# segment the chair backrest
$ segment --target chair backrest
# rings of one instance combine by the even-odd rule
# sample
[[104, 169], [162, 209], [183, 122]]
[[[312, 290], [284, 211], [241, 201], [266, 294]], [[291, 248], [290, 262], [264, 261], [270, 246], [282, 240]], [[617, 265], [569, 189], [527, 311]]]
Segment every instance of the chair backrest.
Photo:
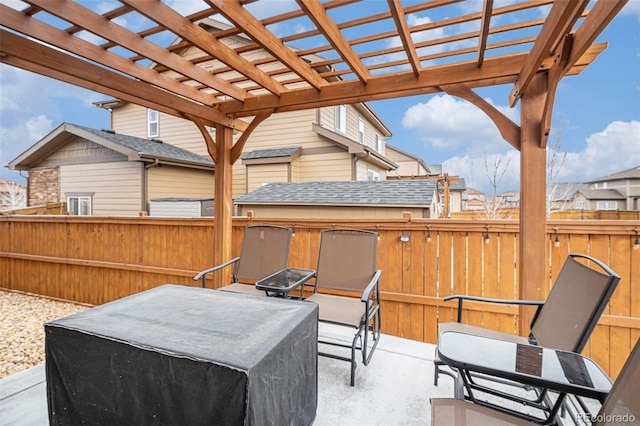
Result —
[[[531, 335], [541, 346], [576, 352], [581, 352], [590, 336], [620, 279], [618, 275], [597, 259], [581, 254], [570, 254], [564, 264], [544, 304], [532, 322]], [[604, 273], [594, 269], [580, 262], [575, 258], [583, 258], [589, 261], [592, 266], [597, 265]]]
[[241, 250], [237, 273], [237, 279], [240, 281], [255, 281], [272, 274], [287, 267], [292, 229], [274, 225], [246, 226]]
[[329, 289], [349, 291], [361, 293], [370, 281], [376, 270], [377, 247], [378, 233], [370, 231], [355, 229], [330, 229], [322, 231], [316, 275], [316, 289]]
[[640, 425], [640, 339], [638, 339], [630, 355], [622, 369], [609, 394], [603, 404], [595, 420], [594, 425]]

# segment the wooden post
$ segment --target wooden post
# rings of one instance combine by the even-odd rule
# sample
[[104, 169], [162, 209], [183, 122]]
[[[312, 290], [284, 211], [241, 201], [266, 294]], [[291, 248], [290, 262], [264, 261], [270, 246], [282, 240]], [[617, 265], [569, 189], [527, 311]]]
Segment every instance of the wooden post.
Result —
[[[231, 151], [233, 144], [233, 129], [222, 125], [216, 125], [216, 141], [215, 186], [214, 217], [215, 222], [214, 229], [214, 265], [222, 264], [232, 258], [232, 170]], [[231, 274], [229, 267], [218, 273], [214, 274], [213, 281], [213, 287], [218, 288], [229, 283]]]
[[[548, 277], [546, 271], [545, 249], [546, 239], [546, 149], [542, 144], [543, 137], [541, 128], [544, 118], [545, 101], [548, 94], [548, 81], [546, 73], [537, 73], [524, 94], [521, 101], [521, 126], [520, 177], [521, 185], [519, 260], [520, 265], [519, 290], [519, 298], [529, 300], [544, 300], [544, 282]], [[530, 329], [530, 324], [534, 311], [529, 307], [519, 307], [519, 335], [528, 336]]]

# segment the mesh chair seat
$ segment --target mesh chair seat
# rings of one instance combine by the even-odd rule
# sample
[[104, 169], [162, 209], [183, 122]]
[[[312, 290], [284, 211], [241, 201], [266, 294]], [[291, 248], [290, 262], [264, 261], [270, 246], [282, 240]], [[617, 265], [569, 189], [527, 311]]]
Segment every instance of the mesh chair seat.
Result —
[[319, 320], [322, 321], [335, 323], [343, 325], [349, 325], [354, 327], [358, 327], [363, 317], [363, 302], [358, 298], [350, 298], [346, 297], [315, 293], [307, 298], [306, 300], [314, 302], [319, 305]]

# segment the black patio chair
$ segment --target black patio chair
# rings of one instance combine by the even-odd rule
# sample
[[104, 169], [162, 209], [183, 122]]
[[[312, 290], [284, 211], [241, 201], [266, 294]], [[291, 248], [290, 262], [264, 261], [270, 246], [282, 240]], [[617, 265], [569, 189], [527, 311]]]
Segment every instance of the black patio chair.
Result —
[[192, 279], [195, 281], [202, 280], [202, 288], [206, 288], [206, 275], [213, 272], [233, 265], [232, 282], [218, 290], [230, 291], [261, 296], [267, 295], [267, 292], [256, 289], [255, 282], [287, 267], [292, 229], [274, 225], [246, 226], [240, 256], [230, 260], [222, 264], [200, 272]]
[[[314, 293], [305, 300], [319, 304], [319, 322], [349, 327], [355, 329], [355, 334], [350, 344], [346, 344], [320, 336], [319, 343], [327, 345], [350, 348], [350, 357], [323, 351], [318, 354], [332, 358], [351, 362], [350, 385], [355, 386], [356, 351], [361, 351], [363, 364], [368, 365], [380, 338], [381, 326], [380, 297], [380, 281], [381, 271], [376, 269], [377, 247], [378, 234], [376, 232], [354, 229], [331, 229], [322, 231]], [[322, 290], [339, 291], [341, 295], [323, 293]], [[343, 294], [352, 294], [352, 298]]]
[[[447, 296], [444, 300], [458, 300], [458, 321], [438, 324], [438, 334], [447, 331], [456, 331], [526, 344], [534, 344], [546, 347], [580, 353], [585, 346], [602, 313], [620, 280], [619, 276], [606, 265], [593, 257], [581, 254], [569, 254], [546, 300], [542, 301], [491, 299], [473, 296], [459, 295]], [[531, 324], [531, 331], [528, 337], [519, 336], [461, 323], [464, 300], [468, 300], [504, 304], [530, 305], [538, 306]], [[470, 376], [469, 380], [473, 389], [513, 400], [513, 395], [480, 384]], [[448, 371], [439, 357], [437, 347], [434, 358], [434, 384], [437, 385], [438, 374], [442, 373], [455, 377], [456, 372]], [[547, 395], [544, 390], [538, 390], [536, 398], [532, 400], [520, 398], [518, 402], [545, 410], [543, 402]], [[601, 270], [597, 270], [577, 260], [584, 259]], [[490, 380], [510, 384], [499, 378], [490, 377]]]

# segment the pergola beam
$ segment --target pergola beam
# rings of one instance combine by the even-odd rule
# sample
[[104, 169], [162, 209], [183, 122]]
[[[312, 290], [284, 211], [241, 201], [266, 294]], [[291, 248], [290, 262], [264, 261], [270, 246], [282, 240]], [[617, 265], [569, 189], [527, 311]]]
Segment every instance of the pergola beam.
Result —
[[280, 83], [272, 79], [263, 71], [252, 64], [200, 26], [191, 22], [158, 0], [152, 2], [148, 0], [144, 2], [129, 0], [120, 0], [141, 13], [187, 40], [195, 46], [240, 73], [253, 80], [277, 96], [286, 89]]
[[489, 33], [490, 29], [490, 25], [492, 14], [493, 4], [493, 0], [485, 0], [482, 13], [480, 33], [478, 38], [479, 40], [478, 45], [477, 66], [480, 67], [483, 65], [485, 52]]
[[309, 84], [316, 89], [320, 89], [328, 84], [326, 81], [306, 63], [288, 48], [277, 38], [258, 20], [252, 15], [245, 10], [238, 0], [205, 0], [206, 3], [215, 8], [238, 28], [247, 34], [263, 48], [288, 67], [292, 71], [297, 74]]
[[369, 71], [364, 66], [359, 57], [353, 50], [351, 46], [342, 35], [338, 27], [329, 16], [322, 4], [315, 0], [296, 0], [299, 6], [314, 23], [319, 30], [348, 65], [362, 83], [366, 84], [369, 78], [371, 77]]
[[400, 38], [412, 69], [415, 76], [418, 76], [422, 68], [417, 53], [416, 48], [406, 21], [406, 17], [399, 0], [388, 0], [389, 8], [394, 21], [398, 30], [398, 34]]
[[571, 28], [587, 5], [590, 0], [567, 0], [553, 3], [552, 9], [547, 17], [540, 33], [520, 72], [509, 97], [509, 104], [513, 107], [526, 91], [529, 84], [536, 74], [545, 58], [551, 56], [551, 48], [566, 28]]
[[98, 35], [132, 51], [141, 54], [156, 62], [160, 63], [177, 72], [209, 86], [233, 98], [241, 101], [245, 99], [247, 95], [245, 91], [193, 64], [181, 57], [164, 49], [128, 30], [106, 19], [102, 16], [70, 0], [51, 1], [45, 0], [28, 0], [28, 3], [32, 4], [53, 15], [70, 22], [88, 31]]
[[226, 123], [229, 127], [243, 126], [240, 121], [232, 118], [210, 107], [195, 103], [189, 100], [143, 82], [134, 80], [130, 78], [86, 62], [80, 59], [4, 30], [0, 30], [0, 62], [11, 63], [11, 57], [22, 59], [22, 67], [35, 72], [42, 73], [48, 68], [64, 81], [79, 85], [83, 87], [113, 96], [114, 92], [120, 94], [119, 98], [144, 105], [154, 109], [182, 117], [181, 112], [200, 117], [211, 125], [218, 123]]
[[126, 75], [130, 75], [148, 83], [172, 92], [183, 97], [195, 100], [207, 105], [213, 105], [219, 102], [215, 96], [198, 90], [188, 85], [180, 84], [177, 80], [157, 72], [151, 68], [139, 65], [77, 37], [73, 37], [68, 33], [45, 23], [28, 17], [3, 4], [0, 4], [0, 25], [21, 33], [32, 38], [52, 45], [67, 52], [71, 52], [94, 62], [114, 69]]

